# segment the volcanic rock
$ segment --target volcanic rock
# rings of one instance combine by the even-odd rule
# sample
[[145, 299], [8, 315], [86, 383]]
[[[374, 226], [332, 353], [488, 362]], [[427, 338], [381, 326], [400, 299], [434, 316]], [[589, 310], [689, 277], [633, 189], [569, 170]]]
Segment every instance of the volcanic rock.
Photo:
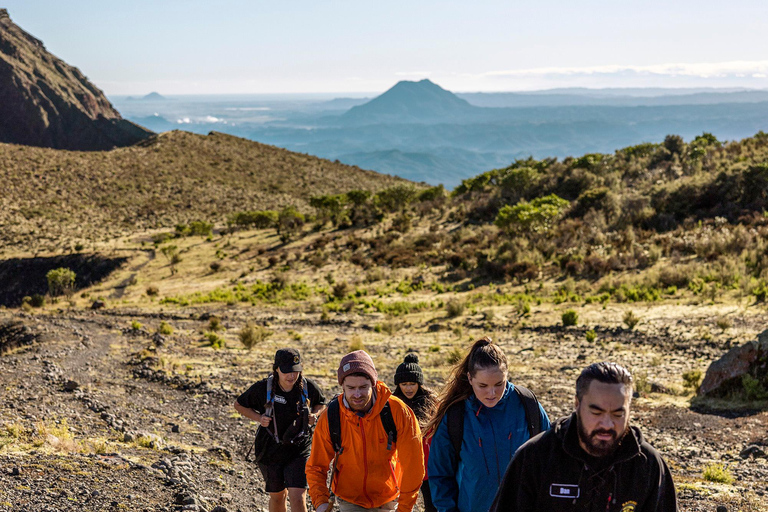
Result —
[[12, 22], [6, 9], [0, 9], [0, 142], [73, 150], [103, 150], [130, 145], [153, 136], [153, 132], [124, 119], [113, 107], [101, 90], [96, 87], [78, 70], [48, 52], [41, 41], [26, 32]]

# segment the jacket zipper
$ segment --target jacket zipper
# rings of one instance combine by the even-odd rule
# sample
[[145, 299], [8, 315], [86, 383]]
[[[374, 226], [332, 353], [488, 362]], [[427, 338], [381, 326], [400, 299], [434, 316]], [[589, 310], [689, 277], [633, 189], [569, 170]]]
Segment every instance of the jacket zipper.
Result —
[[366, 498], [370, 503], [373, 508], [373, 502], [369, 496], [367, 492], [367, 470], [368, 466], [367, 459], [367, 451], [366, 440], [362, 418], [358, 418], [361, 431], [363, 448], [364, 475], [363, 484], [363, 491]]
[[391, 459], [389, 463], [389, 464], [393, 480], [395, 487], [398, 492], [400, 491], [399, 484], [398, 484], [394, 469], [394, 464]]
[[481, 452], [483, 455], [483, 459], [485, 463], [487, 474], [490, 475], [490, 471], [488, 463], [482, 444], [482, 438], [478, 436], [479, 445]]

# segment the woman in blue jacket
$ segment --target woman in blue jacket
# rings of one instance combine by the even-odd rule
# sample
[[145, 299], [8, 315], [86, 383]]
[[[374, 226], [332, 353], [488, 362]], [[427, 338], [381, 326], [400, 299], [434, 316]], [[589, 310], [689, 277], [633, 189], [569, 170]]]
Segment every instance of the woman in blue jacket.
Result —
[[[428, 466], [429, 481], [434, 505], [439, 512], [488, 512], [508, 464], [518, 447], [530, 438], [530, 431], [522, 389], [516, 392], [514, 385], [508, 381], [508, 365], [506, 357], [500, 348], [486, 337], [475, 342], [469, 353], [459, 365], [455, 367], [440, 399], [436, 414], [427, 427], [427, 435], [433, 435]], [[536, 402], [531, 410], [539, 413], [537, 420], [542, 431], [550, 428], [549, 420], [541, 405]], [[463, 427], [449, 426], [449, 418], [463, 417]], [[451, 434], [455, 436], [457, 431], [461, 432], [460, 449], [457, 454]], [[455, 403], [458, 410], [458, 414], [448, 413]]]

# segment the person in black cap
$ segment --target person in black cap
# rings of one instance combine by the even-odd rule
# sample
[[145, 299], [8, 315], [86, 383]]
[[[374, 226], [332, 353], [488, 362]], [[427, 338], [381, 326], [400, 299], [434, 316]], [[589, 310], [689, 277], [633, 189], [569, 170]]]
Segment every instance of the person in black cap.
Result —
[[272, 374], [254, 384], [236, 400], [234, 407], [240, 414], [260, 425], [255, 444], [256, 460], [265, 482], [265, 491], [270, 494], [269, 512], [286, 512], [286, 497], [290, 502], [292, 512], [306, 512], [306, 481], [305, 467], [310, 451], [312, 436], [311, 430], [325, 406], [325, 397], [315, 382], [302, 376], [302, 360], [298, 349], [287, 348], [278, 350], [275, 354]]
[[[413, 410], [423, 432], [436, 407], [437, 397], [435, 392], [424, 386], [424, 379], [422, 370], [418, 363], [419, 359], [417, 354], [409, 353], [405, 357], [403, 362], [397, 367], [394, 379], [395, 387], [394, 396], [399, 398]], [[426, 472], [421, 488], [425, 512], [436, 512], [437, 510], [432, 502], [427, 473]], [[427, 464], [430, 446], [429, 440], [422, 438], [425, 468]]]

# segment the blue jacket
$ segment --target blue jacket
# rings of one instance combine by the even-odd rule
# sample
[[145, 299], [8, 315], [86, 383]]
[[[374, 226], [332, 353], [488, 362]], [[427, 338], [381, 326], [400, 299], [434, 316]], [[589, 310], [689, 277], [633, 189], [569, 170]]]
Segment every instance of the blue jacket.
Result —
[[[433, 503], [439, 512], [488, 512], [506, 469], [515, 452], [529, 437], [524, 408], [512, 384], [508, 382], [503, 397], [493, 408], [487, 408], [472, 394], [465, 402], [463, 439], [458, 471], [454, 472], [456, 456], [448, 433], [447, 414], [442, 420], [433, 436], [428, 463], [428, 474]], [[550, 428], [549, 419], [540, 404], [542, 431]]]

